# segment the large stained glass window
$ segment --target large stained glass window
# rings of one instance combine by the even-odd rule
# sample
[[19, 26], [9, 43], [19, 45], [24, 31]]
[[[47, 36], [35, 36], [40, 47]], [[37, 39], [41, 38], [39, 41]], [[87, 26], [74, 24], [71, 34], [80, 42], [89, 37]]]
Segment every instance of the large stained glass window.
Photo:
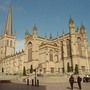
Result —
[[32, 61], [32, 43], [30, 41], [28, 44], [28, 61]]

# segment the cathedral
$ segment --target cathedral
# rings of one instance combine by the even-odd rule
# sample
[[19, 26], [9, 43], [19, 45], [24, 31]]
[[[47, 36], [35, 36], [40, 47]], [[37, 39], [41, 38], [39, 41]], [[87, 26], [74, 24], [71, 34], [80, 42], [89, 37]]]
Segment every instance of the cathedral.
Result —
[[16, 36], [13, 30], [12, 25], [12, 10], [10, 7], [8, 10], [7, 19], [5, 25], [5, 31], [4, 29], [3, 34], [0, 35], [0, 72], [2, 72], [6, 74], [23, 74], [23, 69], [25, 69], [27, 74], [30, 74], [30, 69], [32, 68], [37, 70], [35, 71], [39, 74], [54, 75], [62, 73], [75, 72], [75, 69], [78, 68], [79, 73], [85, 73], [89, 72], [90, 67], [89, 56], [89, 50], [87, 38], [86, 31], [86, 29], [84, 25], [82, 25], [78, 28], [76, 28], [74, 22], [73, 18], [70, 17], [68, 25], [69, 30], [68, 33], [64, 33], [61, 35], [57, 35], [57, 37], [54, 37], [50, 36], [49, 38], [40, 36], [38, 33], [38, 30], [35, 24], [32, 29], [32, 33], [26, 32], [25, 31], [24, 42], [24, 49], [19, 52], [16, 52]]

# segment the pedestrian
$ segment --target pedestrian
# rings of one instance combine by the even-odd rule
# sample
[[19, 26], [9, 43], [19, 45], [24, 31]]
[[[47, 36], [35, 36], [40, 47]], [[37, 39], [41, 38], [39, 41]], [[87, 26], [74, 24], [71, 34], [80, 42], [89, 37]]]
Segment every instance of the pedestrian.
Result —
[[69, 79], [69, 82], [72, 90], [73, 90], [74, 78], [72, 74]]
[[37, 80], [37, 87], [39, 87], [39, 80]]
[[77, 78], [77, 81], [79, 89], [81, 89], [81, 83], [82, 79], [79, 75]]
[[27, 85], [29, 85], [29, 79], [27, 79]]
[[34, 86], [34, 79], [32, 79], [32, 86]]

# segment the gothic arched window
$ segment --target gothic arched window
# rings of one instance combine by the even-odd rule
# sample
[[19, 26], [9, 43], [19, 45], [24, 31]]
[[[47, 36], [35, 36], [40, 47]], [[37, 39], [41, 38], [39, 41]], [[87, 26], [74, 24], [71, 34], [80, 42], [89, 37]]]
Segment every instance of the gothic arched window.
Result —
[[12, 47], [12, 39], [10, 42], [10, 47]]
[[28, 45], [31, 46], [32, 46], [32, 42], [29, 42]]
[[53, 51], [51, 50], [50, 49], [49, 54], [50, 61], [53, 61]]
[[28, 61], [32, 61], [32, 42], [29, 42], [28, 45]]
[[57, 63], [59, 60], [59, 56], [57, 55], [55, 55], [55, 59]]
[[77, 42], [78, 48], [77, 48], [80, 56], [82, 56], [82, 50], [81, 39], [79, 36], [77, 39]]

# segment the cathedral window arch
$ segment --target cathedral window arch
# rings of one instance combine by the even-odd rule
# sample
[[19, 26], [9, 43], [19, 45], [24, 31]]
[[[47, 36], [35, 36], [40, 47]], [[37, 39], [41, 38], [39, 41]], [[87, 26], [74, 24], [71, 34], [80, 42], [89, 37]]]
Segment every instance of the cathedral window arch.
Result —
[[54, 73], [54, 67], [51, 67], [51, 73]]
[[10, 40], [10, 47], [12, 47], [12, 40]]
[[28, 47], [31, 48], [32, 48], [32, 42], [30, 42], [32, 41], [28, 42]]
[[55, 61], [58, 62], [59, 60], [59, 56], [57, 55], [53, 56], [55, 57]]
[[82, 56], [82, 50], [81, 39], [79, 36], [77, 39], [77, 42], [78, 48], [77, 48], [80, 56]]
[[32, 44], [31, 40], [29, 43], [28, 41], [28, 45], [32, 45]]
[[32, 61], [32, 42], [28, 42], [28, 61]]
[[70, 44], [71, 44], [69, 39], [66, 40], [66, 41], [67, 53], [67, 57], [70, 57]]
[[51, 50], [50, 49], [49, 54], [50, 61], [53, 61], [53, 50]]

